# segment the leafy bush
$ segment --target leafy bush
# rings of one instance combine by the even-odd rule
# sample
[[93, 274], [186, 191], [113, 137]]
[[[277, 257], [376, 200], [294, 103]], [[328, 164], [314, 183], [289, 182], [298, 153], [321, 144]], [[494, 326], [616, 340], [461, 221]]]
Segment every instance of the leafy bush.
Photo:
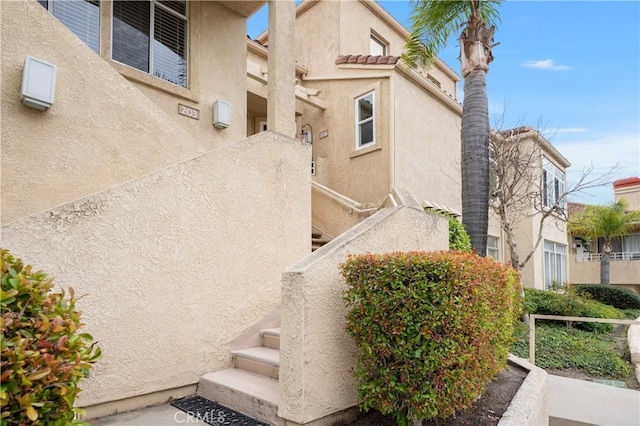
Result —
[[586, 296], [592, 299], [619, 309], [640, 309], [640, 296], [629, 289], [616, 287], [609, 285], [580, 285], [574, 287], [574, 291], [580, 296]]
[[90, 335], [77, 333], [81, 326], [80, 315], [75, 306], [77, 300], [72, 289], [68, 288], [69, 298], [65, 300], [65, 293], [52, 293], [53, 280], [41, 271], [33, 272], [31, 265], [24, 266], [21, 260], [13, 257], [7, 249], [1, 249], [1, 315], [2, 339], [0, 343], [2, 373], [1, 377], [0, 398], [1, 413], [0, 424], [33, 425], [66, 425], [74, 423], [74, 418], [83, 411], [74, 407], [74, 402], [80, 390], [77, 385], [81, 379], [88, 376], [92, 364], [100, 357], [100, 351]]
[[460, 251], [467, 253], [472, 253], [472, 248], [470, 238], [463, 224], [450, 214], [442, 212], [427, 209], [427, 211], [446, 217], [448, 221], [449, 228], [449, 250]]
[[[617, 309], [612, 307], [592, 300], [588, 300], [571, 293], [565, 294], [560, 294], [553, 292], [529, 288], [524, 288], [525, 294], [524, 308], [526, 313], [533, 314], [568, 316], [619, 319], [625, 318], [624, 313]], [[588, 331], [605, 332], [610, 332], [613, 328], [612, 324], [590, 323], [575, 323], [577, 327]]]
[[418, 252], [352, 256], [340, 268], [348, 284], [343, 297], [351, 309], [347, 317], [347, 331], [355, 340], [358, 349], [356, 371], [360, 407], [365, 410], [375, 408], [383, 414], [392, 414], [401, 425], [426, 418], [452, 416], [457, 410], [469, 407], [484, 391], [489, 381], [505, 366], [514, 328], [521, 310], [518, 272], [490, 259], [460, 252]]

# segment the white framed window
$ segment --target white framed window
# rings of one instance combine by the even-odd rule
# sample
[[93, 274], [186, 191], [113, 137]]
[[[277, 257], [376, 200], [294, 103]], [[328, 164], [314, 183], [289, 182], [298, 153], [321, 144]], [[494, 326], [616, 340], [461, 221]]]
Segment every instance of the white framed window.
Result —
[[496, 260], [499, 260], [499, 239], [498, 237], [488, 236], [487, 241], [487, 256], [491, 257]]
[[358, 149], [371, 145], [375, 143], [375, 94], [373, 91], [355, 99], [356, 144], [356, 149]]
[[387, 56], [387, 44], [378, 37], [372, 34], [370, 37], [370, 55], [377, 56]]
[[566, 269], [566, 245], [560, 244], [552, 241], [544, 240], [544, 254], [545, 282], [546, 288], [550, 288], [553, 283], [560, 284], [566, 284], [567, 280]]
[[543, 161], [543, 205], [548, 208], [553, 208], [556, 204], [560, 203], [558, 207], [565, 208], [565, 204], [564, 200], [560, 201], [565, 192], [565, 173], [552, 163], [545, 158]]
[[163, 0], [140, 1], [114, 0], [112, 12], [112, 59], [182, 87], [187, 87], [187, 34], [188, 26], [186, 0], [179, 1]]
[[100, 52], [100, 0], [38, 0], [38, 2], [94, 51], [99, 54]]

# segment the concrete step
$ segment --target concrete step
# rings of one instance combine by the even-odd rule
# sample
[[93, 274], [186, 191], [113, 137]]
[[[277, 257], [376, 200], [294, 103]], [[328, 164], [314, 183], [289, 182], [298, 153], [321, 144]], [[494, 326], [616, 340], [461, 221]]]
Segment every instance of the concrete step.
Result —
[[264, 347], [270, 348], [274, 349], [279, 350], [280, 344], [280, 328], [271, 328], [269, 329], [265, 329], [260, 332], [262, 339], [262, 343]]
[[279, 393], [279, 385], [278, 381], [262, 375], [235, 368], [205, 374], [200, 380], [198, 387], [197, 394], [205, 398], [233, 409], [258, 420], [274, 426], [284, 426], [284, 420], [277, 416], [277, 412]]
[[236, 368], [263, 375], [273, 379], [278, 379], [279, 375], [279, 367], [280, 355], [278, 350], [266, 347], [255, 347], [231, 351], [233, 363]]

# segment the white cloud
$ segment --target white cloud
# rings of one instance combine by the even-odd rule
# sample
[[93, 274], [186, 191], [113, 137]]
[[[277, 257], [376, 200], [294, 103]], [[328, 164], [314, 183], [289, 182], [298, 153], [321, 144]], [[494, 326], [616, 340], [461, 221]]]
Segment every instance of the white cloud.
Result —
[[613, 201], [613, 188], [611, 184], [613, 180], [640, 175], [640, 134], [610, 134], [596, 140], [588, 140], [565, 142], [557, 142], [553, 144], [559, 152], [567, 158], [572, 165], [567, 171], [567, 180], [570, 184], [578, 180], [586, 169], [593, 166], [592, 177], [600, 176], [608, 171], [617, 164], [619, 168], [618, 173], [610, 179], [608, 183], [602, 187], [589, 189], [583, 194], [572, 197], [572, 200], [592, 204], [601, 204]]
[[531, 61], [533, 60], [525, 61], [522, 65], [522, 67], [541, 69], [557, 71], [562, 71], [569, 70], [571, 67], [564, 65], [556, 65], [553, 59], [544, 59], [546, 60]]
[[588, 129], [586, 128], [559, 128], [554, 130], [555, 133], [583, 133], [588, 131]]

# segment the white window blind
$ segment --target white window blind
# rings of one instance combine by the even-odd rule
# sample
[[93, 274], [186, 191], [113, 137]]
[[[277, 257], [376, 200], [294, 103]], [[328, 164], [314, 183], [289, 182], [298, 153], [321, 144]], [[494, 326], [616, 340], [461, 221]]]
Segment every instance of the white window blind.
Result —
[[63, 24], [93, 50], [98, 54], [100, 51], [100, 4], [99, 0], [37, 0], [41, 5], [47, 9]]
[[113, 35], [112, 58], [117, 61], [151, 74], [157, 77], [183, 87], [187, 87], [187, 32], [186, 1], [136, 1], [116, 0], [113, 4]]

